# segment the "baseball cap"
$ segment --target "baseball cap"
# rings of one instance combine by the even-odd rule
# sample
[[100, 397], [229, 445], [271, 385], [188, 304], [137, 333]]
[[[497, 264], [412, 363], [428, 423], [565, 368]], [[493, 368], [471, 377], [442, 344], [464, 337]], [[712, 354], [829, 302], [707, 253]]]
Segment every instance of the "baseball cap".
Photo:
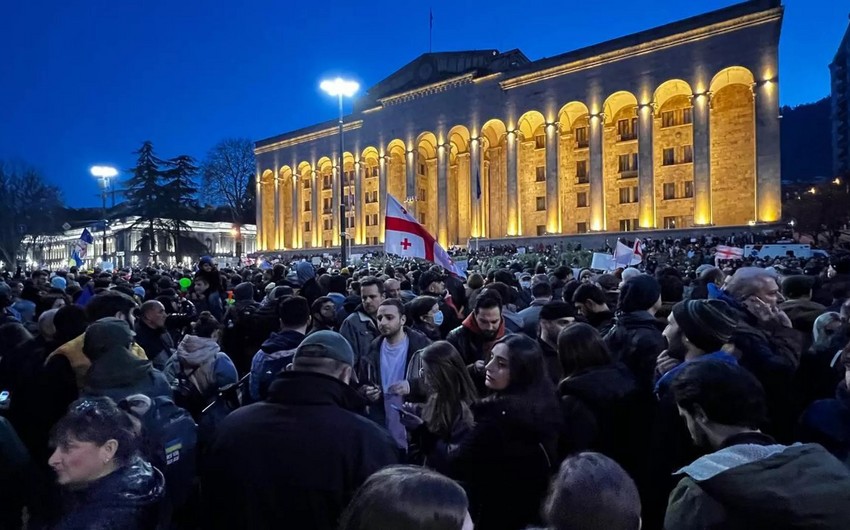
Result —
[[332, 331], [322, 330], [311, 334], [306, 337], [297, 348], [293, 359], [297, 360], [300, 356], [325, 358], [335, 360], [353, 366], [354, 362], [354, 353], [352, 348], [348, 341], [340, 334]]

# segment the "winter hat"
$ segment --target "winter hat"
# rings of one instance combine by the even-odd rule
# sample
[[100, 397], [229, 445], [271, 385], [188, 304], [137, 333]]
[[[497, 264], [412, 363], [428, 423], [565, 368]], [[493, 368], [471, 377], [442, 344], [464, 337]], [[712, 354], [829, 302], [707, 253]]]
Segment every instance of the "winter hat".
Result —
[[237, 301], [252, 300], [254, 293], [254, 287], [252, 283], [244, 282], [237, 285], [234, 290], [234, 299]]
[[539, 319], [548, 321], [562, 319], [560, 318], [575, 317], [575, 310], [574, 305], [561, 301], [550, 301], [542, 306], [539, 313]]
[[716, 267], [710, 264], [703, 264], [696, 268], [695, 274], [698, 278], [702, 278], [706, 275], [712, 271], [716, 269]]
[[622, 271], [621, 276], [621, 285], [630, 279], [640, 275], [642, 273], [636, 268], [632, 267], [628, 267]]
[[696, 299], [680, 302], [673, 306], [672, 313], [677, 324], [686, 338], [698, 348], [708, 353], [717, 351], [730, 340], [738, 325], [737, 317], [726, 302], [719, 300], [701, 300]]
[[141, 286], [137, 286], [133, 288], [133, 290], [134, 294], [143, 299], [145, 297], [146, 293], [145, 289]]
[[60, 276], [54, 276], [51, 280], [51, 286], [59, 289], [63, 290], [67, 287], [67, 283], [66, 279]]
[[815, 283], [815, 279], [811, 277], [802, 275], [794, 275], [786, 277], [781, 284], [783, 296], [792, 299], [797, 299], [810, 293]]
[[340, 334], [332, 331], [322, 330], [308, 335], [301, 343], [296, 350], [293, 360], [297, 361], [299, 357], [317, 357], [335, 360], [352, 366], [354, 362], [354, 352], [349, 342]]
[[595, 280], [603, 290], [609, 291], [613, 291], [618, 288], [620, 283], [616, 276], [612, 274], [602, 274]]
[[640, 274], [624, 283], [620, 290], [619, 301], [619, 309], [626, 313], [650, 309], [658, 300], [660, 296], [660, 285], [654, 277], [644, 274]]

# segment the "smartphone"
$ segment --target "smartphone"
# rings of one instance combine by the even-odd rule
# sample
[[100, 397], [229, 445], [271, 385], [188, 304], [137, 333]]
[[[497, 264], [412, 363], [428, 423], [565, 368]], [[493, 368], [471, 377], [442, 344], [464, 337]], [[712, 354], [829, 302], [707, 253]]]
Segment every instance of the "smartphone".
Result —
[[413, 415], [413, 414], [409, 412], [394, 404], [390, 404], [391, 408], [392, 408], [398, 412], [403, 415]]

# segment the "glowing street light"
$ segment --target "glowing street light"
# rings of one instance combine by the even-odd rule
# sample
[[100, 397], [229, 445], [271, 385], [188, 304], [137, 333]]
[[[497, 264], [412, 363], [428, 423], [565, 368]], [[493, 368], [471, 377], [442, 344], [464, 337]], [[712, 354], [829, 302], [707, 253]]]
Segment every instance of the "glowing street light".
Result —
[[91, 174], [100, 180], [102, 187], [102, 207], [103, 227], [102, 246], [103, 244], [102, 261], [107, 261], [107, 257], [106, 227], [107, 223], [106, 212], [106, 200], [107, 192], [109, 188], [110, 180], [118, 175], [118, 172], [116, 168], [109, 166], [93, 166], [90, 170]]
[[354, 81], [345, 80], [338, 77], [332, 80], [321, 81], [320, 88], [331, 96], [338, 98], [339, 114], [339, 152], [338, 167], [340, 211], [340, 224], [341, 266], [346, 267], [346, 230], [347, 226], [345, 196], [345, 180], [343, 177], [343, 153], [344, 149], [343, 134], [343, 97], [351, 97], [359, 90], [359, 84]]

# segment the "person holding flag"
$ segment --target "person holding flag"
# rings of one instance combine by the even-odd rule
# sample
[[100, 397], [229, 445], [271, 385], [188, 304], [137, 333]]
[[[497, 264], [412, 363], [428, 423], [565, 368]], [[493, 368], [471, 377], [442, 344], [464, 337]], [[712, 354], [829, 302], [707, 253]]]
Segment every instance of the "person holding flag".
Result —
[[82, 266], [87, 256], [87, 249], [88, 245], [93, 244], [94, 240], [92, 234], [85, 227], [79, 239], [74, 246], [71, 253], [71, 258], [77, 267]]

